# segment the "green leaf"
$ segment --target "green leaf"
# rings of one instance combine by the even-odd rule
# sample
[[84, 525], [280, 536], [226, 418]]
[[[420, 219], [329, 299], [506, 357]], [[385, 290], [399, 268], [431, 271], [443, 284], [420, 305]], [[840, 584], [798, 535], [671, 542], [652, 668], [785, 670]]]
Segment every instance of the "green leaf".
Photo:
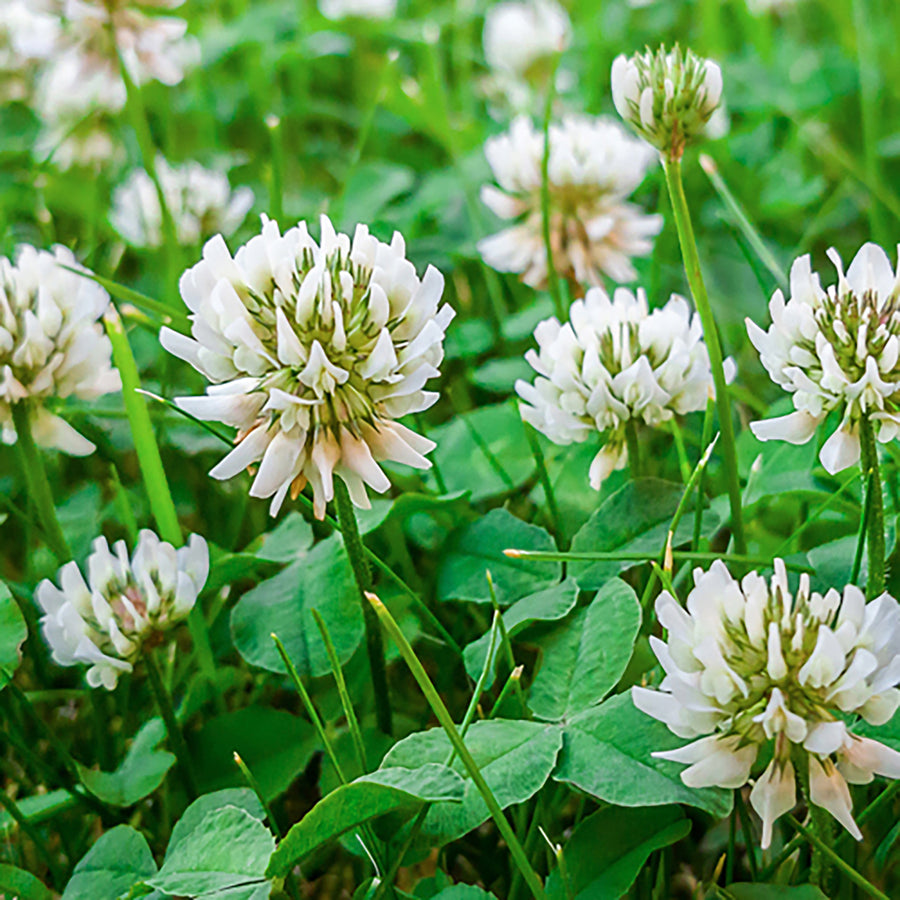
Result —
[[[605, 500], [573, 538], [571, 548], [572, 552], [616, 552], [639, 553], [655, 557], [660, 553], [670, 523], [682, 496], [683, 486], [653, 478], [643, 478], [630, 481]], [[633, 566], [634, 562], [619, 560], [571, 561], [569, 570], [583, 590], [599, 589], [608, 579]], [[693, 516], [686, 516], [682, 520], [676, 533], [674, 545], [690, 540], [693, 528]], [[707, 510], [703, 516], [704, 534], [709, 534], [719, 526], [718, 516]]]
[[445, 600], [491, 602], [486, 574], [489, 570], [494, 583], [498, 603], [505, 606], [526, 595], [540, 590], [558, 581], [561, 574], [561, 563], [520, 559], [515, 560], [505, 556], [503, 551], [509, 548], [547, 551], [556, 549], [552, 538], [543, 528], [523, 522], [504, 509], [495, 509], [458, 533], [442, 560], [438, 575], [438, 599]]
[[146, 841], [142, 834], [127, 825], [118, 825], [102, 835], [75, 867], [73, 874], [63, 893], [62, 900], [115, 900], [135, 886], [156, 873], [156, 865]]
[[496, 895], [489, 893], [478, 886], [457, 884], [447, 888], [434, 895], [430, 900], [492, 900], [496, 900]]
[[[567, 615], [575, 605], [578, 589], [573, 579], [568, 579], [545, 589], [529, 595], [511, 605], [503, 614], [503, 623], [510, 637], [514, 637], [536, 622], [557, 620]], [[466, 668], [471, 677], [477, 680], [483, 668], [490, 643], [490, 631], [464, 648], [464, 659]], [[490, 688], [493, 673], [489, 673], [489, 679], [485, 686]]]
[[4, 688], [7, 682], [7, 675], [11, 677], [17, 668], [21, 658], [21, 646], [27, 637], [27, 625], [17, 604], [5, 584], [0, 581], [0, 691]]
[[239, 897], [251, 896], [259, 890], [252, 882], [264, 880], [266, 867], [274, 849], [274, 839], [266, 827], [255, 817], [243, 809], [231, 805], [207, 812], [189, 831], [187, 829], [171, 842], [162, 866], [154, 877], [146, 879], [147, 884], [167, 894], [195, 896], [202, 894], [240, 888], [249, 890], [230, 895], [235, 900]]
[[[557, 726], [521, 720], [497, 720], [475, 722], [467, 732], [465, 742], [481, 772], [502, 808], [527, 800], [543, 786], [553, 769], [562, 743], [562, 730]], [[465, 777], [465, 793], [462, 804], [436, 806], [429, 810], [422, 827], [420, 843], [430, 846], [444, 844], [461, 836], [476, 828], [489, 818], [489, 812], [477, 788], [467, 775], [461, 762], [457, 758], [452, 766]], [[411, 735], [398, 742], [385, 757], [382, 766], [414, 766], [429, 762], [443, 762], [449, 755], [451, 746], [445, 732], [438, 727]]]
[[553, 776], [557, 781], [566, 782], [605, 802], [627, 807], [652, 806], [681, 803], [703, 809], [719, 819], [729, 814], [733, 800], [731, 791], [717, 788], [694, 789], [686, 787], [679, 776], [686, 766], [653, 757], [652, 752], [674, 749], [685, 742], [672, 734], [665, 725], [640, 712], [633, 704], [629, 691], [582, 713], [565, 726], [565, 740], [558, 767]]
[[311, 525], [297, 511], [291, 511], [270, 531], [263, 534], [253, 545], [256, 557], [265, 561], [290, 563], [312, 547], [314, 539]]
[[285, 670], [271, 637], [272, 633], [278, 634], [301, 676], [322, 676], [331, 671], [326, 653], [310, 610], [316, 608], [327, 625], [342, 663], [347, 661], [361, 640], [363, 631], [362, 612], [350, 565], [339, 535], [334, 535], [318, 544], [276, 575], [244, 594], [232, 610], [231, 629], [234, 644], [243, 658], [252, 665], [280, 673]]
[[195, 830], [202, 819], [210, 812], [229, 806], [241, 809], [260, 821], [264, 819], [266, 814], [256, 794], [249, 788], [223, 789], [222, 790], [204, 794], [199, 797], [189, 805], [173, 828], [169, 840], [169, 850], [186, 839]]
[[[36, 824], [49, 820], [79, 803], [79, 799], [64, 789], [57, 789], [46, 793], [26, 797], [17, 801], [20, 812], [25, 816], [28, 821]], [[18, 827], [15, 821], [6, 810], [0, 810], [0, 837], [5, 838]]]
[[10, 865], [0, 863], [0, 897], [8, 896], [15, 900], [52, 900], [53, 895], [47, 887], [33, 875], [23, 870]]
[[160, 718], [153, 718], [144, 724], [135, 737], [122, 763], [114, 772], [108, 773], [76, 764], [81, 781], [92, 794], [110, 805], [124, 807], [132, 805], [153, 792], [163, 781], [167, 772], [175, 764], [175, 755], [156, 748], [166, 737], [165, 725]]
[[600, 702], [619, 680], [627, 667], [641, 623], [641, 609], [637, 598], [631, 587], [616, 577], [605, 584], [588, 607], [577, 610], [538, 641], [543, 651], [543, 660], [529, 692], [528, 705], [537, 717], [552, 720], [570, 719], [577, 713]]
[[373, 819], [404, 808], [414, 809], [423, 802], [460, 801], [463, 796], [463, 779], [445, 765], [425, 763], [414, 768], [396, 767], [383, 768], [340, 787], [328, 794], [294, 826], [280, 843], [269, 865], [267, 874], [271, 877], [282, 877], [297, 863], [323, 844]]
[[548, 900], [567, 900], [570, 896], [578, 900], [592, 900], [596, 898], [617, 898], [627, 893], [650, 854], [685, 837], [690, 832], [690, 822], [678, 807], [668, 806], [660, 809], [646, 808], [630, 809], [607, 807], [595, 813], [579, 824], [563, 847], [563, 852], [569, 884], [564, 883], [558, 868], [551, 873], [546, 885]]
[[252, 706], [217, 716], [205, 722], [200, 730], [190, 735], [189, 744], [196, 767], [201, 790], [208, 791], [244, 784], [244, 780], [232, 757], [237, 751], [258, 781], [265, 797], [270, 800], [284, 792], [296, 776], [305, 768], [318, 746], [316, 732], [311, 724], [286, 711], [263, 706]]
[[[535, 467], [520, 415], [514, 401], [485, 407], [452, 417], [448, 423], [433, 429], [427, 435], [438, 444], [433, 454], [441, 471], [447, 492], [470, 491], [472, 501], [476, 502], [508, 492], [523, 484], [534, 472]], [[428, 479], [435, 485], [432, 474]]]
[[753, 883], [735, 883], [728, 885], [725, 889], [730, 900], [774, 900], [827, 900], [826, 895], [817, 887], [810, 884], [793, 886]]

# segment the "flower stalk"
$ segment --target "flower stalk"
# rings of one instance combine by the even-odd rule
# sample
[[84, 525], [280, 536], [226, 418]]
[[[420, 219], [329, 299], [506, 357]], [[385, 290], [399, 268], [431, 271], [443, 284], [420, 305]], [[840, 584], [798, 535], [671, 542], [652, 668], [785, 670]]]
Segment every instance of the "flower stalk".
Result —
[[723, 355], [715, 320], [703, 277], [687, 200], [684, 192], [680, 159], [671, 156], [662, 160], [688, 283], [703, 326], [704, 336], [709, 355], [719, 417], [735, 548], [739, 555], [746, 552], [735, 438], [731, 408], [724, 367]]
[[378, 728], [388, 735], [392, 734], [392, 716], [389, 697], [383, 639], [377, 616], [371, 605], [366, 599], [366, 593], [373, 588], [372, 577], [364, 545], [360, 535], [353, 505], [348, 491], [342, 479], [336, 478], [334, 482], [334, 494], [338, 522], [360, 597], [364, 621], [366, 644], [371, 672]]
[[870, 600], [878, 596], [885, 590], [885, 548], [884, 515], [882, 485], [877, 447], [873, 426], [869, 417], [862, 417], [859, 426], [862, 476], [869, 486], [865, 497], [868, 561], [866, 594]]
[[176, 718], [171, 697], [164, 681], [156, 659], [155, 651], [151, 650], [145, 654], [146, 669], [150, 686], [165, 725], [172, 748], [178, 762], [179, 772], [188, 795], [192, 801], [199, 795], [195, 773], [189, 751], [180, 726]]
[[57, 517], [52, 494], [41, 454], [35, 443], [31, 429], [30, 412], [26, 403], [20, 402], [12, 405], [11, 409], [13, 422], [17, 437], [17, 446], [20, 448], [24, 474], [29, 494], [35, 506], [48, 545], [56, 557], [58, 562], [62, 564], [72, 557]]
[[548, 284], [557, 317], [562, 321], [565, 317], [565, 309], [554, 259], [551, 231], [551, 215], [550, 178], [549, 173], [551, 150], [551, 131], [550, 127], [555, 93], [555, 72], [547, 79], [545, 104], [543, 122], [543, 146], [541, 162], [541, 188], [540, 192], [542, 237], [546, 255], [546, 267]]

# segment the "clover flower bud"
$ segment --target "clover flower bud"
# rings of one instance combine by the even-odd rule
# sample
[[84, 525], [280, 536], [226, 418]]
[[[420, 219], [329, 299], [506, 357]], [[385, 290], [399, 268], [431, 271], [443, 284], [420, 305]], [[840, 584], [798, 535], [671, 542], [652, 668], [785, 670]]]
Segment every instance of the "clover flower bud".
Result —
[[571, 25], [566, 11], [553, 0], [526, 0], [526, 2], [503, 2], [492, 5], [486, 13], [483, 36], [485, 58], [491, 69], [518, 80], [529, 81], [540, 81], [552, 72], [554, 58], [567, 48], [571, 40]]
[[680, 775], [686, 786], [740, 788], [749, 781], [758, 758], [771, 750], [771, 761], [755, 781], [750, 796], [751, 804], [763, 820], [762, 847], [770, 846], [774, 821], [796, 805], [796, 764], [809, 768], [810, 802], [826, 809], [857, 839], [862, 837], [853, 818], [848, 783], [865, 784], [876, 775], [900, 778], [900, 753], [874, 740], [855, 735], [847, 723], [847, 715], [859, 715], [873, 726], [887, 723], [900, 704], [900, 604], [887, 593], [867, 603], [862, 592], [853, 585], [821, 595], [811, 591], [808, 575], [801, 575], [796, 593], [790, 591], [784, 563], [776, 558], [770, 582], [753, 571], [737, 582], [719, 559], [706, 571], [697, 568], [685, 608], [667, 591], [659, 595], [655, 606], [658, 620], [668, 633], [667, 641], [651, 636], [651, 645], [665, 675], [658, 688], [634, 687], [631, 694], [637, 708], [666, 724], [678, 737], [699, 739], [677, 750], [653, 753], [657, 757], [690, 764]]
[[74, 561], [65, 564], [58, 572], [59, 587], [46, 578], [36, 588], [35, 598], [44, 612], [41, 625], [55, 661], [63, 666], [86, 665], [88, 685], [113, 690], [122, 672], [130, 672], [145, 646], [161, 639], [164, 633], [189, 614], [208, 576], [209, 558], [206, 541], [198, 535], [191, 535], [186, 545], [178, 550], [149, 530], [141, 530], [134, 553], [130, 557], [124, 541], [118, 541], [111, 551], [104, 537], [95, 539], [93, 552], [87, 559], [87, 581]]
[[203, 420], [215, 420], [238, 429], [236, 446], [209, 474], [224, 480], [259, 462], [250, 496], [273, 499], [269, 510], [275, 515], [289, 492], [295, 498], [308, 482], [312, 486], [315, 514], [321, 519], [334, 492], [333, 475], [343, 478], [355, 506], [369, 508], [365, 485], [384, 493], [391, 484], [377, 462], [389, 460], [424, 469], [431, 465], [424, 455], [435, 446], [396, 420], [431, 407], [439, 395], [423, 389], [428, 380], [439, 375], [445, 331], [455, 312], [440, 302], [445, 279], [430, 265], [421, 279], [405, 256], [405, 242], [399, 233], [386, 245], [358, 224], [353, 238], [336, 233], [328, 217], [322, 216], [319, 244], [310, 236], [305, 221], [281, 235], [276, 223], [263, 216], [263, 231], [238, 250], [233, 259], [220, 235], [205, 245], [202, 259], [181, 278], [181, 294], [191, 313], [193, 339], [165, 327], [159, 336], [164, 347], [196, 368], [212, 382], [206, 396], [178, 398], [180, 407]]
[[614, 60], [611, 74], [613, 102], [621, 117], [661, 153], [666, 159], [680, 160], [686, 147], [702, 135], [721, 98], [723, 84], [721, 70], [716, 63], [696, 56], [691, 50], [683, 51], [677, 44], [670, 52], [663, 45], [655, 52], [648, 50], [630, 57], [621, 55]]

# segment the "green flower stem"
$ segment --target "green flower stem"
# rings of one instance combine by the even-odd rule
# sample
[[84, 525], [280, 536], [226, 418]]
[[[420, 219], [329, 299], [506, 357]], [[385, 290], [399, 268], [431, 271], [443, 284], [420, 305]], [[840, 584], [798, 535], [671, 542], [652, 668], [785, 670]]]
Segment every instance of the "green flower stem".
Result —
[[[140, 379], [136, 363], [120, 317], [111, 304], [104, 316], [104, 324], [112, 346], [113, 360], [121, 376], [123, 400], [139, 465], [153, 516], [162, 539], [177, 547], [183, 545], [183, 536], [163, 465], [146, 402], [140, 391]], [[196, 603], [187, 620], [202, 673], [221, 711], [225, 711], [221, 696], [215, 689], [216, 679], [214, 658], [202, 607]]]
[[747, 856], [747, 860], [751, 875], [751, 880], [758, 881], [758, 868], [756, 859], [755, 840], [752, 829], [750, 816], [743, 795], [739, 789], [735, 791], [735, 803], [740, 820]]
[[394, 641], [452, 745], [484, 801], [501, 835], [508, 847], [514, 862], [536, 900], [546, 900], [543, 884], [531, 865], [519, 840], [461, 736], [450, 714], [410, 644], [384, 604], [374, 594], [368, 594], [368, 598], [386, 630]]
[[726, 472], [735, 547], [739, 555], [746, 552], [735, 439], [730, 400], [725, 376], [722, 350], [715, 320], [703, 278], [688, 205], [683, 186], [680, 159], [664, 158], [663, 164], [675, 222], [684, 261], [685, 272], [697, 310], [700, 316], [710, 360], [722, 435], [722, 448]]
[[641, 475], [641, 462], [640, 445], [637, 430], [637, 422], [633, 419], [629, 419], [625, 425], [625, 436], [627, 449], [629, 473], [632, 479], [638, 479]]
[[[695, 507], [694, 526], [692, 544], [692, 549], [699, 550], [702, 532], [702, 517], [704, 508], [705, 490], [705, 466], [697, 482], [697, 499]], [[707, 404], [703, 422], [701, 442], [701, 447], [708, 447], [713, 435], [715, 401], [709, 397]]]
[[847, 863], [824, 841], [812, 830], [805, 827], [790, 814], [787, 818], [790, 823], [820, 854], [828, 859], [830, 863], [840, 870], [844, 876], [858, 886], [869, 896], [878, 900], [890, 900], [890, 898], [867, 880], [857, 871]]
[[877, 445], [871, 419], [864, 417], [860, 421], [859, 427], [861, 451], [861, 466], [864, 478], [868, 475], [869, 490], [866, 497], [868, 566], [867, 589], [867, 596], [870, 601], [884, 592], [885, 582], [885, 542], [883, 496]]
[[12, 418], [23, 463], [23, 471], [29, 495], [35, 507], [47, 543], [60, 565], [72, 559], [70, 550], [57, 518], [51, 490], [41, 454], [35, 443], [31, 429], [31, 415], [28, 406], [22, 402], [12, 404]]
[[551, 150], [550, 129], [555, 91], [555, 69], [549, 73], [546, 85], [546, 96], [543, 120], [543, 151], [541, 163], [541, 188], [540, 195], [541, 207], [542, 235], [545, 251], [548, 286], [553, 302], [556, 315], [561, 322], [565, 320], [566, 313], [554, 260], [551, 230], [551, 208], [549, 166]]
[[375, 700], [376, 717], [379, 729], [388, 735], [392, 735], [392, 715], [388, 687], [383, 640], [377, 617], [366, 599], [366, 594], [373, 586], [371, 571], [363, 542], [359, 533], [355, 512], [346, 486], [340, 477], [334, 477], [334, 497], [338, 521], [357, 587], [359, 591], [363, 614], [367, 648]]
[[271, 157], [271, 169], [269, 191], [271, 218], [284, 228], [283, 191], [285, 160], [283, 126], [281, 118], [273, 113], [265, 117], [265, 125], [269, 134]]
[[180, 726], [177, 721], [171, 697], [164, 681], [156, 659], [155, 651], [149, 648], [144, 655], [149, 684], [166, 727], [170, 743], [177, 760], [180, 774], [189, 798], [193, 801], [199, 794], [195, 773], [189, 751]]

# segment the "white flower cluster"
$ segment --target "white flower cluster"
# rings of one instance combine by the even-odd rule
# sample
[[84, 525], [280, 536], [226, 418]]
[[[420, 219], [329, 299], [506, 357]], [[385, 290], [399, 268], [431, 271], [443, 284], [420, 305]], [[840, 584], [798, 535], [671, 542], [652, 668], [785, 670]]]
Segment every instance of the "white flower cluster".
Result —
[[397, 0], [319, 0], [319, 12], [328, 19], [335, 20], [350, 17], [375, 20], [392, 18], [396, 14]]
[[37, 105], [44, 127], [38, 142], [38, 151], [46, 155], [53, 154], [54, 162], [61, 168], [108, 163], [123, 156], [121, 149], [110, 133], [107, 119], [122, 110], [126, 101], [126, 90], [120, 69], [120, 56], [132, 78], [139, 84], [154, 79], [168, 85], [177, 84], [183, 79], [186, 67], [194, 63], [198, 56], [196, 43], [186, 35], [187, 22], [181, 17], [158, 15], [158, 10], [179, 7], [184, 0], [61, 0], [60, 26], [55, 49], [40, 78], [37, 94]]
[[492, 5], [486, 13], [483, 35], [483, 42], [485, 57], [489, 67], [517, 79], [527, 79], [534, 68], [542, 65], [565, 50], [571, 41], [571, 24], [565, 10], [554, 0], [527, 0], [527, 2], [503, 2]]
[[46, 578], [38, 586], [34, 596], [44, 612], [41, 624], [55, 661], [64, 666], [89, 665], [86, 676], [89, 686], [113, 690], [121, 673], [131, 672], [143, 646], [186, 617], [193, 607], [208, 575], [209, 557], [206, 541], [198, 535], [191, 535], [186, 546], [177, 550], [150, 530], [141, 530], [136, 548], [130, 558], [124, 541], [118, 541], [111, 551], [104, 537], [95, 540], [93, 553], [87, 558], [87, 582], [74, 561], [65, 564], [58, 573], [59, 587]]
[[702, 135], [721, 99], [723, 83], [721, 70], [716, 63], [698, 57], [690, 50], [684, 52], [677, 46], [668, 53], [663, 45], [655, 52], [648, 51], [629, 57], [621, 55], [614, 60], [611, 76], [613, 101], [618, 112], [632, 127], [667, 158], [680, 159], [686, 145]]
[[28, 98], [36, 64], [48, 58], [55, 50], [59, 29], [59, 21], [50, 11], [47, 5], [39, 0], [6, 0], [0, 6], [0, 100], [24, 100]]
[[[215, 233], [230, 235], [240, 226], [253, 204], [254, 196], [251, 189], [242, 187], [232, 191], [225, 173], [206, 169], [198, 163], [190, 162], [173, 167], [160, 157], [156, 162], [157, 176], [174, 223], [177, 240], [184, 245], [193, 245]], [[159, 247], [163, 241], [162, 212], [156, 187], [146, 171], [138, 168], [114, 192], [110, 221], [115, 230], [129, 243], [137, 247]]]
[[304, 221], [281, 236], [277, 224], [263, 216], [263, 231], [238, 250], [233, 259], [220, 235], [208, 241], [201, 261], [183, 275], [180, 293], [191, 312], [193, 339], [165, 328], [160, 335], [164, 348], [190, 363], [213, 383], [206, 396], [178, 399], [179, 406], [202, 419], [220, 421], [238, 429], [237, 446], [209, 474], [224, 480], [261, 461], [250, 491], [254, 497], [272, 497], [271, 512], [275, 514], [290, 490], [293, 497], [310, 482], [317, 516], [321, 518], [333, 494], [333, 475], [342, 477], [356, 506], [369, 507], [365, 484], [383, 493], [390, 483], [377, 461], [392, 460], [422, 469], [431, 466], [423, 455], [435, 445], [394, 420], [430, 407], [438, 395], [422, 389], [428, 380], [439, 375], [445, 329], [455, 313], [449, 306], [440, 307], [444, 277], [430, 265], [421, 279], [405, 256], [404, 238], [396, 232], [390, 244], [382, 243], [360, 224], [353, 237], [336, 233], [328, 217], [322, 216], [320, 243], [311, 238]]
[[118, 372], [111, 368], [111, 347], [99, 321], [109, 302], [107, 292], [93, 281], [63, 267], [80, 268], [73, 254], [64, 247], [55, 247], [52, 253], [21, 245], [14, 261], [0, 257], [0, 425], [4, 442], [11, 443], [17, 438], [12, 421], [12, 404], [27, 403], [31, 411], [34, 440], [41, 446], [55, 448], [74, 455], [86, 455], [94, 450], [94, 445], [47, 407], [48, 401], [73, 396], [86, 401], [121, 388]]
[[529, 350], [525, 357], [539, 375], [533, 384], [518, 380], [516, 390], [525, 403], [521, 408], [523, 418], [557, 444], [580, 442], [605, 432], [604, 445], [590, 466], [590, 483], [596, 490], [612, 470], [623, 467], [627, 460], [625, 428], [629, 421], [640, 421], [652, 426], [671, 419], [674, 415], [704, 409], [713, 387], [709, 360], [698, 315], [692, 315], [684, 298], [673, 295], [663, 308], [649, 312], [645, 293], [639, 288], [636, 295], [624, 288], [617, 288], [611, 300], [601, 288], [591, 288], [583, 299], [572, 304], [569, 322], [562, 326], [555, 317], [541, 322], [534, 333], [540, 351]]
[[854, 735], [844, 720], [856, 714], [875, 726], [887, 722], [900, 705], [900, 605], [887, 593], [868, 603], [860, 590], [852, 585], [822, 594], [811, 592], [808, 575], [802, 575], [796, 596], [791, 595], [783, 562], [777, 559], [770, 584], [754, 571], [737, 582], [719, 560], [708, 571], [694, 570], [694, 586], [684, 608], [666, 591], [656, 601], [657, 619], [668, 632], [668, 642], [651, 636], [651, 645], [666, 675], [657, 690], [633, 687], [633, 701], [640, 710], [665, 723], [679, 737], [701, 739], [676, 750], [653, 755], [691, 765], [681, 773], [686, 786], [739, 788], [745, 784], [763, 747], [772, 746], [772, 759], [752, 788], [750, 802], [763, 820], [762, 847], [769, 847], [774, 821], [796, 805], [795, 763], [801, 752], [808, 767], [809, 801], [829, 811], [857, 840], [862, 836], [854, 821], [847, 782], [865, 785], [876, 775], [900, 778], [900, 754], [876, 741]]
[[[604, 274], [617, 282], [629, 282], [637, 276], [630, 259], [649, 254], [662, 224], [662, 216], [645, 214], [642, 209], [626, 199], [638, 187], [656, 156], [646, 143], [627, 134], [619, 124], [607, 119], [570, 115], [550, 128], [549, 184], [551, 245], [557, 274], [577, 284], [601, 285]], [[511, 226], [481, 241], [478, 246], [486, 263], [499, 271], [519, 273], [525, 283], [538, 288], [547, 285], [546, 249], [542, 234], [541, 173], [545, 139], [526, 116], [516, 118], [507, 134], [489, 138], [484, 149], [499, 188], [489, 184], [482, 188], [481, 199], [499, 218], [515, 221]]]
[[828, 254], [838, 271], [838, 283], [823, 290], [818, 274], [813, 272], [808, 254], [794, 261], [790, 276], [790, 298], [786, 303], [782, 291], [775, 291], [769, 306], [772, 323], [767, 332], [748, 319], [748, 334], [772, 380], [792, 394], [795, 411], [783, 417], [751, 423], [751, 430], [761, 440], [779, 439], [798, 444], [807, 442], [832, 410], [840, 410], [842, 423], [823, 445], [819, 456], [827, 472], [834, 473], [855, 464], [860, 458], [859, 422], [866, 417], [873, 423], [876, 439], [885, 444], [900, 435], [900, 269], [895, 274], [883, 249], [869, 242], [858, 251], [845, 276], [840, 258], [833, 248]]

